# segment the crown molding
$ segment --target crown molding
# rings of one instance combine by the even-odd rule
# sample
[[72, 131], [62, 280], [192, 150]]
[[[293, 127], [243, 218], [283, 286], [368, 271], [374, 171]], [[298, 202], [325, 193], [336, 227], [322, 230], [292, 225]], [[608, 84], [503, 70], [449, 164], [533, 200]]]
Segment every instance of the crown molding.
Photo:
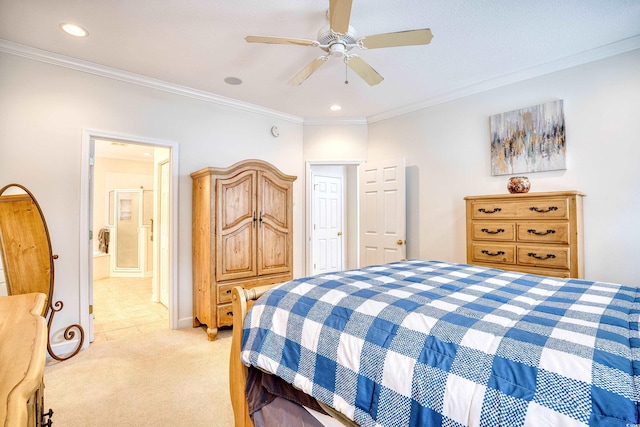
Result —
[[328, 118], [316, 118], [308, 119], [206, 92], [97, 64], [0, 39], [0, 52], [11, 54], [100, 76], [209, 102], [243, 111], [259, 114], [295, 123], [312, 126], [333, 125], [359, 125], [377, 122], [482, 92], [602, 59], [634, 50], [640, 49], [640, 35], [544, 64], [481, 82], [431, 97], [420, 102], [366, 117], [332, 119]]
[[301, 117], [266, 108], [207, 92], [132, 73], [55, 53], [48, 51], [0, 39], [0, 51], [10, 54], [63, 67], [137, 85], [179, 95], [185, 96], [227, 107], [248, 112], [255, 113], [295, 123], [302, 124], [305, 119]]
[[320, 126], [343, 125], [366, 125], [369, 123], [365, 117], [355, 117], [353, 118], [322, 118], [304, 119], [304, 126]]
[[500, 87], [548, 74], [631, 51], [640, 48], [640, 35], [627, 39], [547, 63], [485, 81], [480, 82], [432, 97], [417, 103], [367, 117], [368, 123], [376, 122], [440, 104]]

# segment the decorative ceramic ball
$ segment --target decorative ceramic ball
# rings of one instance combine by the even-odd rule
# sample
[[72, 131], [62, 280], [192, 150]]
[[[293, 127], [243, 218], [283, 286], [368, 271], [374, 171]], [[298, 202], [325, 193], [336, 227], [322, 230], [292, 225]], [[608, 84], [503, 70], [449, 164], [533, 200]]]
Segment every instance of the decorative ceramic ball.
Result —
[[528, 177], [522, 176], [515, 176], [508, 179], [507, 188], [510, 193], [527, 193], [530, 189], [530, 182]]

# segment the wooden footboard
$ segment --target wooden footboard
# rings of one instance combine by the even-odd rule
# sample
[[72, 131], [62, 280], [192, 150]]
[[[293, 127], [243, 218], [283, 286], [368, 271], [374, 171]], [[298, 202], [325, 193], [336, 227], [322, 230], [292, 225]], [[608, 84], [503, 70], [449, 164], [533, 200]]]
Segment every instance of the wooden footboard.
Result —
[[254, 427], [248, 413], [248, 407], [245, 392], [245, 387], [248, 369], [242, 363], [240, 357], [242, 342], [243, 323], [245, 317], [253, 302], [267, 291], [273, 287], [273, 285], [269, 285], [246, 289], [239, 286], [233, 288], [232, 293], [233, 315], [233, 326], [232, 343], [230, 355], [230, 366], [229, 370], [230, 388], [230, 395], [234, 413], [235, 427]]

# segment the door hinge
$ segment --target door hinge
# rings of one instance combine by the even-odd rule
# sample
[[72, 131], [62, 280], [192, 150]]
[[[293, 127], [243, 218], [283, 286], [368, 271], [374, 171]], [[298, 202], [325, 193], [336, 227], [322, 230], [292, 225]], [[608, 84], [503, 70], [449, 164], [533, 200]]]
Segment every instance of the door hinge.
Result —
[[94, 157], [90, 157], [89, 160], [89, 164], [90, 166], [94, 166]]
[[89, 314], [93, 314], [93, 305], [89, 305]]
[[91, 230], [89, 230], [89, 240], [93, 240], [93, 231]]

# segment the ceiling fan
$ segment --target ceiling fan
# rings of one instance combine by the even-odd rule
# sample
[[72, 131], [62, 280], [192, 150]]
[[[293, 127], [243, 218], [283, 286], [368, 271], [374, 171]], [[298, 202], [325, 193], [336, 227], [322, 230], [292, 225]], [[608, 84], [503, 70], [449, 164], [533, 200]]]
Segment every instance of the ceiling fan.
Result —
[[289, 44], [301, 46], [318, 47], [326, 52], [309, 63], [288, 82], [289, 85], [299, 85], [304, 81], [331, 57], [342, 57], [346, 65], [350, 68], [371, 86], [376, 85], [383, 81], [383, 77], [358, 55], [349, 52], [354, 48], [366, 49], [429, 44], [433, 36], [429, 28], [372, 35], [359, 38], [354, 28], [349, 25], [352, 6], [352, 0], [330, 0], [330, 7], [328, 12], [329, 24], [321, 29], [318, 34], [318, 40], [267, 36], [246, 36], [245, 41], [252, 43], [281, 44]]

